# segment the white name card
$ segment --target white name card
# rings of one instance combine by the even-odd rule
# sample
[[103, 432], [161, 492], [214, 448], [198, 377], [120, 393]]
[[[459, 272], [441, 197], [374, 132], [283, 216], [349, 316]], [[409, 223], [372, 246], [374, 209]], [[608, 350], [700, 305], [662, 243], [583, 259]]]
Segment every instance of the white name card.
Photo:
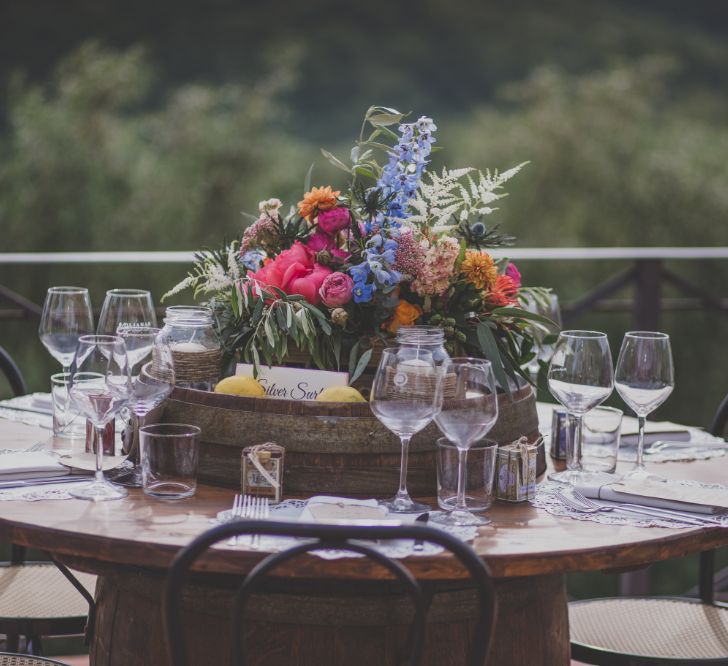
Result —
[[[314, 400], [326, 388], [334, 386], [348, 386], [348, 373], [274, 366], [273, 367], [261, 366], [257, 378], [258, 382], [262, 385], [266, 392], [266, 396], [270, 398], [296, 400]], [[253, 376], [254, 369], [252, 364], [236, 364], [236, 375]]]

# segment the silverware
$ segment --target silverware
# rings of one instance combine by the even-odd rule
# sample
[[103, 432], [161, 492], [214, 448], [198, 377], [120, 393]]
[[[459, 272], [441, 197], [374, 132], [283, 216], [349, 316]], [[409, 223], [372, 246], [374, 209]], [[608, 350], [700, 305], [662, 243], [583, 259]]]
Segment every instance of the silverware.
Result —
[[665, 441], [657, 441], [644, 451], [645, 454], [662, 452], [666, 449], [685, 449], [708, 450], [728, 450], [728, 443], [716, 442]]
[[0, 489], [10, 489], [15, 488], [30, 487], [38, 485], [46, 485], [79, 482], [91, 478], [84, 475], [68, 475], [60, 477], [47, 477], [31, 479], [0, 481]]
[[678, 511], [627, 503], [621, 503], [616, 506], [600, 504], [587, 497], [578, 491], [572, 490], [571, 497], [559, 491], [557, 495], [565, 505], [576, 511], [587, 513], [607, 512], [616, 510], [656, 518], [702, 527], [711, 525], [716, 526], [723, 526], [721, 518], [715, 518], [691, 515]]
[[[426, 513], [421, 514], [415, 519], [415, 523], [426, 525], [429, 520], [429, 512], [424, 512]], [[420, 552], [424, 550], [424, 540], [421, 538], [417, 538], [414, 543], [413, 550], [415, 552]]]

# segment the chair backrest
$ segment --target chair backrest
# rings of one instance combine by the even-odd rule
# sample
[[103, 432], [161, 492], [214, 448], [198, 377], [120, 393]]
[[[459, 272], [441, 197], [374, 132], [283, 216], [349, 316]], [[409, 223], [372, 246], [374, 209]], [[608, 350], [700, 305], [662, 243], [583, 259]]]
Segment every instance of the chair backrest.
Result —
[[[182, 589], [194, 564], [201, 555], [216, 543], [241, 535], [266, 535], [291, 537], [305, 539], [289, 549], [267, 555], [246, 575], [238, 588], [232, 613], [232, 627], [239, 627], [247, 598], [262, 587], [268, 574], [278, 566], [302, 554], [329, 548], [362, 554], [388, 570], [412, 600], [415, 612], [403, 655], [403, 663], [414, 666], [420, 662], [424, 639], [427, 606], [422, 586], [402, 562], [385, 556], [364, 542], [391, 539], [418, 539], [441, 546], [457, 558], [470, 575], [477, 593], [479, 614], [468, 652], [468, 664], [481, 666], [485, 660], [490, 642], [495, 612], [493, 591], [489, 573], [484, 563], [467, 544], [441, 530], [418, 525], [398, 526], [348, 526], [256, 521], [237, 521], [215, 527], [199, 536], [177, 554], [169, 572], [165, 585], [163, 608], [167, 649], [174, 666], [188, 666], [181, 616]], [[240, 666], [246, 663], [243, 632], [234, 630], [232, 638], [233, 665]]]
[[715, 414], [709, 429], [710, 433], [716, 436], [724, 436], [728, 422], [728, 393], [722, 401]]
[[14, 396], [23, 395], [27, 393], [27, 386], [20, 370], [8, 352], [0, 345], [0, 370], [6, 377], [10, 386]]

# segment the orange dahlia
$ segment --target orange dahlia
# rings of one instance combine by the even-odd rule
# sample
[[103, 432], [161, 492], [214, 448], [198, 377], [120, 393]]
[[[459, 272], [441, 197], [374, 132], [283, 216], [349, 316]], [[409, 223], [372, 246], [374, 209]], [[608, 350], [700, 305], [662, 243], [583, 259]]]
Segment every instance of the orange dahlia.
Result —
[[496, 283], [498, 276], [498, 270], [492, 257], [487, 252], [480, 252], [473, 250], [467, 250], [464, 259], [461, 264], [460, 271], [464, 276], [467, 281], [480, 290], [492, 288]]
[[400, 326], [412, 326], [418, 318], [422, 315], [423, 311], [421, 307], [415, 304], [412, 304], [403, 299], [400, 299], [391, 319], [382, 326], [391, 333], [395, 334]]
[[333, 191], [330, 186], [319, 188], [315, 187], [309, 192], [305, 194], [303, 200], [298, 203], [299, 214], [303, 217], [310, 221], [314, 217], [321, 211], [330, 210], [336, 206], [340, 191]]

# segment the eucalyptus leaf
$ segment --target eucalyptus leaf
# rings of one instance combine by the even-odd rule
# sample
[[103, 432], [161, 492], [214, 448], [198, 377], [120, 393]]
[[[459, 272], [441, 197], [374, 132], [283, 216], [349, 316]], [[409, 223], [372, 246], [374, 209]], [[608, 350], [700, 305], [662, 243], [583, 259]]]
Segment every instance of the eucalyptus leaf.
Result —
[[349, 378], [349, 385], [351, 385], [359, 378], [366, 368], [374, 350], [370, 348], [363, 353], [359, 359], [353, 374]]
[[360, 345], [358, 341], [352, 346], [349, 354], [348, 371], [349, 376], [351, 377], [355, 371], [356, 365], [357, 356]]
[[314, 163], [312, 163], [309, 168], [306, 175], [304, 182], [304, 194], [311, 190], [311, 184], [312, 174], [314, 167]]
[[321, 152], [326, 159], [334, 166], [348, 173], [350, 172], [350, 168], [328, 151], [322, 148], [321, 147]]
[[373, 125], [378, 127], [383, 126], [387, 126], [399, 123], [405, 116], [405, 114], [399, 113], [388, 113], [379, 113], [368, 116], [368, 121]]
[[511, 392], [507, 376], [504, 369], [499, 349], [494, 336], [490, 328], [486, 322], [481, 322], [476, 326], [476, 331], [479, 345], [485, 358], [491, 362], [496, 380], [504, 391], [510, 396]]
[[544, 326], [550, 330], [558, 331], [560, 327], [557, 323], [545, 316], [517, 307], [502, 307], [493, 309], [494, 314], [519, 318], [535, 322]]

